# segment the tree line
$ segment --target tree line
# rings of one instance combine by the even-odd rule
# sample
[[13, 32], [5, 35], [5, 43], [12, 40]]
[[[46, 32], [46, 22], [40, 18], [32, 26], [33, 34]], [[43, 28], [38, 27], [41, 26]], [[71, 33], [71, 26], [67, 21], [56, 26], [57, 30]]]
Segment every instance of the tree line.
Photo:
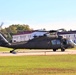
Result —
[[[30, 28], [30, 26], [25, 24], [13, 24], [8, 27], [0, 30], [3, 35], [10, 41], [12, 39], [12, 35], [25, 31], [30, 31], [34, 29]], [[66, 31], [63, 27], [62, 29], [59, 29], [59, 31], [65, 32]], [[47, 29], [42, 29], [45, 30]]]
[[30, 31], [34, 29], [30, 28], [30, 26], [25, 24], [13, 24], [8, 27], [3, 29], [1, 29], [1, 32], [9, 41], [12, 37], [12, 35], [25, 31], [29, 31], [28, 30]]

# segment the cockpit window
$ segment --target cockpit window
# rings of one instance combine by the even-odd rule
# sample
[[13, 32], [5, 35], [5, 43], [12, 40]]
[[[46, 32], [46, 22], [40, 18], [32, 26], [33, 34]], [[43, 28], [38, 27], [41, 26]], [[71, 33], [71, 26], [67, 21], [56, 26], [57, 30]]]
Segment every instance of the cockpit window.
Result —
[[53, 46], [54, 45], [60, 44], [60, 40], [53, 40], [51, 41]]

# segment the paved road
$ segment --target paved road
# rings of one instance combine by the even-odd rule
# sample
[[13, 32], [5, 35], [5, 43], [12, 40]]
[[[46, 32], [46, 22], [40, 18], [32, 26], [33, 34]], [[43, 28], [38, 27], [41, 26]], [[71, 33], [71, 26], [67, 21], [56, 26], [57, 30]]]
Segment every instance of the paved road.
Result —
[[24, 50], [26, 51], [21, 50], [17, 52], [12, 54], [8, 52], [0, 52], [0, 56], [19, 56], [32, 55], [57, 55], [70, 54], [76, 54], [76, 50], [71, 50], [69, 49], [64, 52], [59, 51], [59, 50], [55, 52], [54, 52], [51, 50]]

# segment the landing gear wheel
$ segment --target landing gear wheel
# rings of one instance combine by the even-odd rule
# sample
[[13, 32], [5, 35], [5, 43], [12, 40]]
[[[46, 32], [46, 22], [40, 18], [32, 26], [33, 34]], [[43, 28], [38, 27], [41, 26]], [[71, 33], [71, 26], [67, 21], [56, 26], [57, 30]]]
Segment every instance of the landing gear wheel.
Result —
[[54, 52], [56, 52], [56, 49], [53, 49]]
[[65, 50], [65, 48], [62, 48], [61, 51], [64, 52]]

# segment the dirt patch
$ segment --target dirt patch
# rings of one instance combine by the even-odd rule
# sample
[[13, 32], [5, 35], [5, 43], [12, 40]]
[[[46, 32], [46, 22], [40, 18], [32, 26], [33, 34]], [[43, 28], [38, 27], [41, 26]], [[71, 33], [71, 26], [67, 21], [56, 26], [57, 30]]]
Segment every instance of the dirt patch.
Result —
[[32, 69], [27, 69], [27, 71], [25, 73], [28, 75], [50, 75], [51, 73], [51, 75], [55, 74], [53, 75], [58, 74], [60, 75], [68, 73], [70, 74], [74, 74], [75, 73], [76, 75], [76, 70], [74, 69], [66, 69], [54, 68], [36, 68]]
[[74, 69], [66, 69], [54, 68], [35, 68], [35, 70], [46, 72], [76, 72], [76, 70]]

